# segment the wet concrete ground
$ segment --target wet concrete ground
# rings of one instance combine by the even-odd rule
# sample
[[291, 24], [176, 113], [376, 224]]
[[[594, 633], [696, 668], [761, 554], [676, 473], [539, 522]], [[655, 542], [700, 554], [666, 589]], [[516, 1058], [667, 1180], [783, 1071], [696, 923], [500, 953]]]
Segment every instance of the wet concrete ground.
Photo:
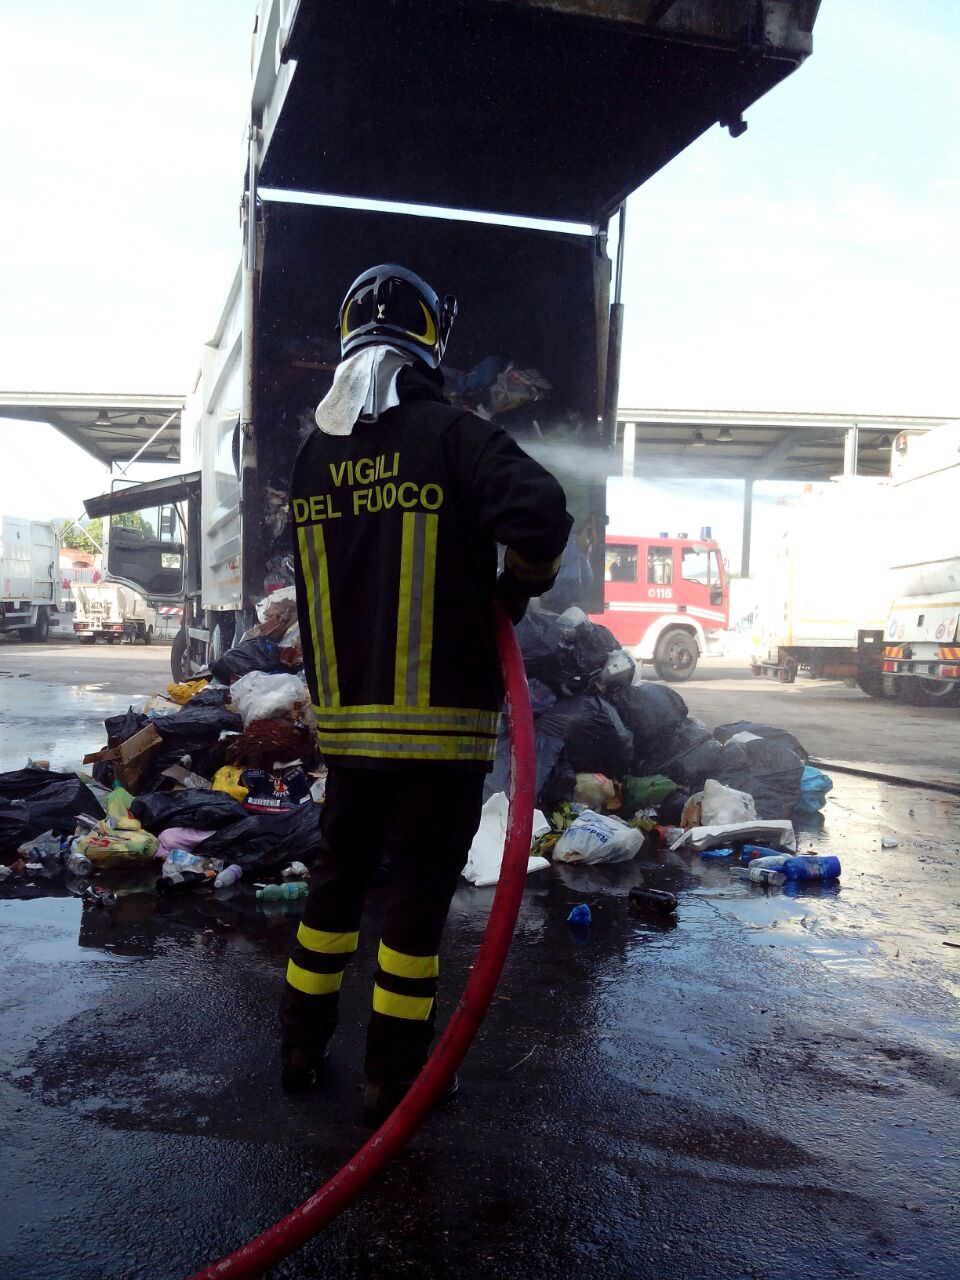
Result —
[[[958, 1006], [960, 943], [957, 801], [951, 797], [839, 775], [823, 816], [812, 820], [800, 843], [840, 855], [845, 871], [839, 889], [768, 893], [686, 853], [610, 868], [553, 868], [530, 879], [504, 981], [464, 1068], [462, 1097], [427, 1123], [379, 1184], [317, 1241], [275, 1270], [276, 1277], [656, 1277], [783, 1280], [805, 1277], [953, 1277], [960, 1240]], [[70, 896], [0, 899], [0, 948], [5, 979], [0, 995], [0, 1275], [37, 1280], [176, 1280], [249, 1237], [306, 1197], [361, 1144], [359, 1058], [376, 945], [376, 900], [344, 990], [343, 1021], [325, 1091], [291, 1101], [276, 1085], [274, 1008], [298, 904], [257, 906], [248, 887], [180, 900], [159, 900], [121, 872], [113, 875], [125, 893], [113, 914], [86, 911]], [[494, 892], [462, 886], [455, 901], [444, 955], [444, 1004], [448, 1010], [467, 977]], [[631, 912], [626, 890], [639, 882], [681, 894], [676, 926]], [[571, 905], [589, 902], [595, 919], [586, 942], [575, 939], [564, 922]], [[122, 687], [98, 691], [105, 715], [127, 705]], [[17, 733], [17, 765], [28, 751], [29, 714]], [[6, 758], [9, 681], [3, 680], [0, 701]]]

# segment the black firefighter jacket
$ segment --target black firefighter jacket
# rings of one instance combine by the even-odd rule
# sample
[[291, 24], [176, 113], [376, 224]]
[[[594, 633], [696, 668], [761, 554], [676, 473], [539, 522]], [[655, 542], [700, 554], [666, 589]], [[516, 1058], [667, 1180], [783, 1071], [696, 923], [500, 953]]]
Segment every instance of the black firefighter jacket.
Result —
[[321, 752], [329, 764], [359, 766], [425, 764], [486, 769], [494, 754], [502, 695], [493, 629], [492, 605], [497, 573], [497, 542], [508, 547], [506, 565], [530, 596], [552, 585], [571, 524], [560, 484], [499, 428], [444, 401], [438, 376], [407, 368], [397, 382], [401, 402], [372, 423], [360, 421], [348, 437], [311, 431], [296, 460], [291, 491], [298, 607], [307, 678], [315, 710]]

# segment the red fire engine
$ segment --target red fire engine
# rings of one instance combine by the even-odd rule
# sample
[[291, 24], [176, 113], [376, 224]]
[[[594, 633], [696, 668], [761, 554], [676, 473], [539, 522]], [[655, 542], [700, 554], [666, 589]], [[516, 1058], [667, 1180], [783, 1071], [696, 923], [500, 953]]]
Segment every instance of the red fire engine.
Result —
[[594, 622], [605, 624], [638, 661], [652, 661], [659, 678], [673, 682], [686, 680], [693, 674], [700, 654], [707, 649], [708, 636], [729, 626], [729, 589], [722, 556], [718, 544], [709, 537], [709, 528], [699, 540], [685, 536], [610, 537], [605, 546], [605, 612], [591, 616]]

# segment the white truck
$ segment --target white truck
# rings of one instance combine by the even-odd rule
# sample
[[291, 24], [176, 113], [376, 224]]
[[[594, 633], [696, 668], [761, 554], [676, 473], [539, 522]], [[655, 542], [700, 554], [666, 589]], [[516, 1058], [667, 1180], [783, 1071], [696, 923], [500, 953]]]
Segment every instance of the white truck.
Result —
[[890, 526], [893, 536], [893, 553], [890, 561], [895, 589], [883, 633], [882, 676], [886, 693], [913, 705], [952, 706], [960, 704], [960, 526], [960, 420], [919, 435], [901, 433], [894, 441], [891, 464], [892, 502]]
[[73, 589], [76, 607], [73, 624], [74, 634], [92, 645], [100, 637], [110, 644], [126, 639], [131, 643], [141, 642], [145, 645], [152, 643], [157, 629], [157, 611], [149, 606], [141, 594], [117, 583], [101, 582], [94, 584], [75, 583]]
[[792, 683], [801, 669], [816, 678], [853, 678], [871, 697], [883, 694], [878, 647], [864, 645], [861, 634], [882, 631], [892, 590], [889, 566], [892, 553], [891, 483], [886, 479], [853, 476], [840, 478], [806, 493], [787, 510], [787, 522], [773, 560], [758, 584], [752, 667], [754, 675], [775, 675], [781, 682]]
[[259, 0], [254, 33], [238, 271], [181, 418], [181, 458], [189, 473], [88, 500], [90, 516], [149, 510], [150, 538], [110, 525], [105, 538], [105, 573], [154, 599], [184, 601], [184, 624], [172, 646], [171, 667], [178, 680], [215, 659], [254, 618], [257, 601], [292, 580], [288, 487], [296, 451], [339, 361], [337, 311], [349, 282], [373, 263], [402, 262], [462, 300], [447, 356], [447, 389], [455, 403], [486, 411], [560, 474], [576, 524], [571, 556], [589, 561], [592, 573], [573, 572], [588, 611], [603, 608], [606, 464], [615, 427], [623, 311], [621, 299], [625, 198], [716, 122], [738, 137], [746, 128], [742, 113], [809, 55], [819, 0], [726, 0], [721, 4], [618, 0], [423, 0], [415, 5], [384, 4], [382, 0]]
[[52, 523], [11, 516], [0, 516], [0, 632], [17, 631], [22, 639], [44, 643], [59, 617], [61, 582], [59, 567], [59, 544], [56, 531]]

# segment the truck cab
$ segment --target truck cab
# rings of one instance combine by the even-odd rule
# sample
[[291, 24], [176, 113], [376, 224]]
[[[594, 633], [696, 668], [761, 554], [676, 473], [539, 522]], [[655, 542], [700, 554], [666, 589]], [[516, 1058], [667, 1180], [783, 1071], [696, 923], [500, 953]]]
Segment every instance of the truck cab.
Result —
[[609, 537], [604, 548], [604, 611], [591, 616], [593, 621], [605, 624], [638, 661], [652, 662], [660, 678], [676, 682], [688, 679], [694, 672], [699, 656], [707, 650], [709, 639], [729, 626], [729, 593], [727, 575], [719, 546], [713, 539], [661, 536]]

